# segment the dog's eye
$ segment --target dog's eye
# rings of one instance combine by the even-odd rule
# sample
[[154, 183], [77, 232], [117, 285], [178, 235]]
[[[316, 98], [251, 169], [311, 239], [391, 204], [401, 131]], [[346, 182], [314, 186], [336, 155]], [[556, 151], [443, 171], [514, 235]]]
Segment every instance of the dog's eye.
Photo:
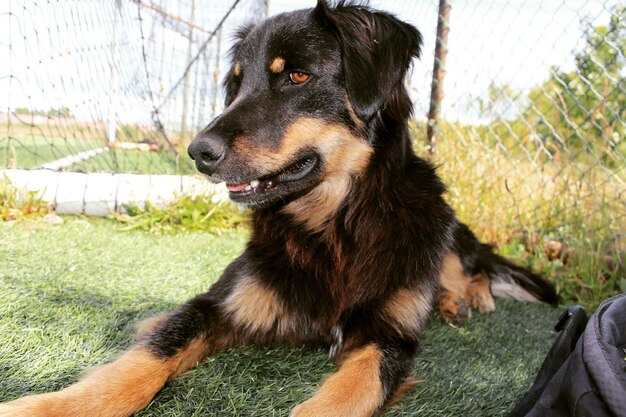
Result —
[[301, 84], [307, 81], [310, 77], [310, 75], [302, 72], [296, 71], [289, 73], [289, 80], [294, 84]]

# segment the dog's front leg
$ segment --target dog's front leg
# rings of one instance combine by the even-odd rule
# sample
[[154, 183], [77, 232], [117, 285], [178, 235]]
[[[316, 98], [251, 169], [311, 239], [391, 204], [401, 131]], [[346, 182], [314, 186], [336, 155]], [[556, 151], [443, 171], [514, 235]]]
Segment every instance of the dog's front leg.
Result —
[[314, 396], [296, 407], [289, 417], [370, 417], [379, 410], [396, 392], [404, 390], [406, 386], [413, 384], [413, 380], [407, 378], [412, 367], [412, 361], [415, 349], [411, 343], [395, 342], [378, 342], [364, 345], [344, 354], [337, 372], [329, 377]]
[[102, 417], [127, 416], [145, 407], [168, 380], [183, 372], [196, 364], [208, 354], [225, 347], [228, 341], [227, 334], [211, 323], [222, 324], [218, 308], [209, 296], [199, 296], [190, 301], [159, 324], [143, 341], [124, 353], [114, 362], [96, 369], [79, 382], [58, 392], [30, 396], [0, 405], [0, 417], [16, 416], [77, 417], [79, 416]]
[[241, 310], [251, 305], [266, 305], [267, 298], [258, 300], [262, 288], [253, 279], [241, 272], [241, 259], [232, 264], [209, 293], [197, 296], [169, 315], [159, 320], [152, 320], [149, 326], [144, 326], [141, 341], [110, 364], [97, 368], [76, 384], [57, 392], [30, 396], [0, 405], [0, 417], [105, 417], [128, 416], [145, 407], [166, 382], [194, 366], [206, 356], [215, 353], [235, 344], [244, 344], [263, 337], [270, 339], [264, 334], [269, 332], [274, 309], [262, 316], [263, 311]]

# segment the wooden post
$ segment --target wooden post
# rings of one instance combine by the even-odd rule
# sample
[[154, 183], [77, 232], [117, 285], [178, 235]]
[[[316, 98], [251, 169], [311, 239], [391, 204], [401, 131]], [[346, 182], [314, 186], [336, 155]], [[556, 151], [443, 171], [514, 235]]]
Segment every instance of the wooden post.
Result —
[[117, 119], [117, 112], [119, 88], [119, 68], [121, 57], [120, 59], [121, 32], [120, 28], [122, 12], [122, 4], [121, 0], [116, 0], [115, 4], [113, 34], [113, 44], [110, 67], [111, 73], [111, 93], [109, 99], [109, 110], [107, 129], [107, 141], [109, 145], [116, 141]]
[[441, 114], [441, 105], [443, 98], [443, 86], [445, 74], [445, 65], [448, 48], [447, 49], [449, 26], [449, 19], [451, 7], [449, 0], [440, 0], [439, 5], [438, 19], [435, 54], [431, 90], [431, 96], [427, 124], [427, 137], [429, 142], [431, 155], [434, 151], [439, 129], [439, 121]]
[[[188, 120], [189, 94], [190, 71], [186, 71], [184, 78], [183, 91], [183, 102], [181, 126], [181, 144], [185, 147], [187, 146], [189, 141], [187, 137], [188, 129]], [[195, 11], [196, 7], [195, 0], [191, 0], [191, 12], [188, 36], [187, 65], [192, 62], [193, 32], [195, 21]]]
[[213, 87], [212, 106], [211, 104], [212, 111], [211, 116], [213, 120], [218, 114], [218, 94], [220, 87], [219, 81], [220, 63], [221, 54], [222, 38], [222, 28], [220, 28], [217, 33], [215, 61], [213, 69]]

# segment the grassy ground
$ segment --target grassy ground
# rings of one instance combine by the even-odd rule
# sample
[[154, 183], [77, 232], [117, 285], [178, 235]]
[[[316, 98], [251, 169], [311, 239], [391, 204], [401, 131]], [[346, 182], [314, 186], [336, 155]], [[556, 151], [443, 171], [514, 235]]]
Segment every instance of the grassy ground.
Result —
[[84, 140], [67, 139], [62, 137], [55, 137], [35, 135], [24, 135], [22, 136], [15, 136], [10, 139], [6, 137], [0, 139], [0, 166], [13, 168], [28, 169], [74, 154], [103, 146], [103, 141], [94, 139]]
[[[53, 124], [33, 127], [27, 124], [13, 124], [9, 127], [6, 123], [0, 123], [0, 167], [28, 169], [77, 153], [106, 146], [106, 141], [103, 132], [82, 125], [58, 126]], [[194, 165], [184, 152], [179, 156], [172, 152], [166, 151], [160, 151], [142, 152], [134, 150], [113, 150], [65, 167], [65, 170], [84, 172], [114, 172], [152, 174], [189, 174], [195, 172]], [[136, 142], [145, 136], [130, 136], [120, 131], [118, 137], [123, 141], [128, 140]]]
[[[499, 142], [505, 135], [498, 135], [484, 128], [444, 122], [440, 141], [436, 145], [433, 160], [438, 166], [438, 172], [448, 187], [446, 197], [460, 219], [468, 224], [481, 240], [495, 245], [502, 252], [542, 273], [554, 283], [562, 297], [569, 303], [575, 303], [594, 309], [606, 298], [626, 290], [626, 166], [599, 160], [583, 152], [574, 157], [564, 152], [555, 152], [551, 160], [538, 148], [538, 144], [527, 139], [523, 146]], [[414, 133], [418, 144], [426, 143], [424, 126], [414, 125]], [[418, 146], [418, 154], [428, 157], [428, 152]]]
[[[59, 137], [48, 137], [31, 135], [0, 139], [0, 167], [6, 167], [26, 169], [33, 168], [58, 159], [81, 152], [105, 146], [103, 140], [89, 139], [67, 139]], [[84, 172], [114, 172], [152, 174], [189, 174], [195, 172], [192, 161], [185, 157], [181, 158], [170, 152], [142, 152], [135, 150], [117, 150], [105, 152], [63, 168], [65, 170]]]
[[86, 172], [116, 172], [150, 174], [192, 174], [196, 172], [192, 161], [186, 156], [179, 157], [174, 153], [165, 151], [157, 152], [142, 152], [134, 150], [116, 150], [114, 151], [106, 152], [67, 167], [67, 170]]
[[[170, 310], [217, 279], [223, 267], [240, 252], [246, 239], [246, 231], [227, 232], [219, 237], [205, 233], [151, 235], [141, 231], [121, 232], [119, 222], [65, 218], [64, 225], [56, 226], [40, 222], [0, 223], [0, 402], [26, 394], [59, 389], [75, 381], [86, 367], [103, 363], [131, 344], [134, 322], [165, 310]], [[528, 386], [554, 338], [551, 327], [559, 311], [545, 306], [498, 301], [496, 313], [477, 316], [463, 329], [448, 327], [434, 314], [417, 358], [414, 374], [425, 382], [402, 402], [388, 411], [385, 416], [502, 416]], [[286, 416], [291, 407], [310, 396], [333, 368], [322, 349], [264, 347], [231, 350], [208, 360], [182, 378], [169, 384], [139, 416]]]

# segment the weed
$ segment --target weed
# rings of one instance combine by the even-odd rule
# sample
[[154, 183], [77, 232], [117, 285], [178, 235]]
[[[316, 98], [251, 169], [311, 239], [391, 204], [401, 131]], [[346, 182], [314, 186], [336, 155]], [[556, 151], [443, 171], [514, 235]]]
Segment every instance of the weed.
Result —
[[[223, 270], [244, 248], [247, 234], [243, 229], [217, 237], [208, 233], [153, 236], [143, 232], [115, 232], [116, 223], [106, 220], [75, 221], [68, 219], [62, 227], [43, 228], [34, 232], [25, 226], [0, 229], [0, 402], [26, 395], [60, 389], [76, 381], [84, 368], [108, 362], [131, 343], [135, 323], [156, 313], [170, 311], [217, 280]], [[454, 330], [434, 314], [425, 333], [413, 376], [426, 381], [384, 415], [389, 416], [503, 416], [527, 388], [553, 340], [550, 330], [560, 311], [544, 306], [497, 299], [497, 310], [489, 314], [476, 314], [463, 330]], [[334, 369], [323, 349], [315, 347], [250, 346], [226, 351], [210, 358], [181, 378], [170, 382], [138, 417], [217, 416], [286, 416], [296, 404], [310, 397], [327, 374]]]
[[163, 208], [158, 207], [148, 202], [143, 208], [138, 206], [125, 206], [126, 213], [114, 213], [113, 217], [126, 225], [121, 230], [143, 230], [155, 234], [175, 232], [188, 232], [203, 231], [219, 235], [224, 231], [228, 229], [243, 227], [247, 224], [248, 220], [247, 214], [231, 203], [221, 201], [215, 202], [212, 195], [203, 195], [194, 197], [186, 196], [179, 197]]
[[[441, 141], [436, 144], [434, 162], [438, 164], [438, 171], [448, 186], [448, 199], [461, 220], [469, 224], [481, 239], [498, 247], [500, 252], [542, 272], [556, 284], [564, 303], [577, 303], [592, 309], [603, 300], [623, 290], [626, 285], [624, 278], [624, 254], [626, 250], [626, 217], [624, 213], [626, 186], [620, 176], [620, 168], [613, 170], [583, 154], [576, 156], [559, 155], [548, 158], [539, 148], [540, 144], [525, 143], [519, 147], [501, 145], [488, 126], [474, 126], [451, 123], [442, 123]], [[419, 154], [425, 155], [423, 131], [423, 125], [413, 124]]]
[[5, 221], [15, 221], [23, 219], [30, 219], [42, 217], [52, 212], [50, 206], [43, 200], [38, 192], [28, 191], [15, 187], [8, 177], [5, 174], [0, 180], [0, 220]]

